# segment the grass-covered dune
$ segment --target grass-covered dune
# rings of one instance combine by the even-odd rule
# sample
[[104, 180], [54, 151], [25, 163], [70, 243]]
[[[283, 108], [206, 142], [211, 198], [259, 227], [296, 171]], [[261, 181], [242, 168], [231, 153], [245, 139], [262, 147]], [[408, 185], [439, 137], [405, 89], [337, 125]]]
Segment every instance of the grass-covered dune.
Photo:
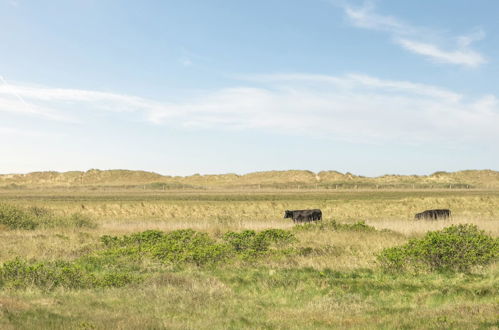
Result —
[[[215, 192], [59, 191], [15, 191], [0, 192], [0, 328], [4, 329], [187, 329], [328, 329], [333, 328], [486, 329], [499, 327], [499, 193], [493, 190], [409, 191], [251, 192]], [[321, 208], [325, 217], [322, 223], [295, 225], [283, 216], [284, 209]], [[439, 221], [414, 221], [413, 214], [428, 208], [449, 208], [454, 212], [451, 219]]]
[[233, 174], [181, 176], [166, 176], [155, 173], [143, 171], [119, 170], [99, 170], [93, 169], [85, 172], [78, 171], [64, 172], [36, 172], [25, 174], [6, 174], [0, 175], [0, 188], [20, 189], [25, 188], [72, 187], [112, 187], [154, 189], [161, 190], [184, 189], [310, 189], [391, 189], [395, 188], [404, 189], [448, 189], [499, 188], [499, 172], [490, 170], [470, 170], [454, 172], [438, 172], [428, 175], [387, 175], [376, 177], [368, 177], [334, 171], [324, 171], [317, 173], [301, 170], [255, 172], [242, 175]]

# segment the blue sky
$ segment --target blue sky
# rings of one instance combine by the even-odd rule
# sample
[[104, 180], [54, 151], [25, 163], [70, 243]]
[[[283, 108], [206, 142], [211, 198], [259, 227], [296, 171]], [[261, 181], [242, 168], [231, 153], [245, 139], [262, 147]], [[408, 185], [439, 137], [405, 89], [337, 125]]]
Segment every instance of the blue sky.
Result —
[[438, 170], [499, 169], [499, 6], [499, 2], [490, 0], [393, 1], [291, 0], [240, 1], [226, 0], [198, 1], [0, 0], [0, 173], [19, 173], [42, 170], [141, 169], [172, 175], [181, 175], [291, 169], [334, 170], [372, 176], [390, 173], [405, 174], [428, 174]]

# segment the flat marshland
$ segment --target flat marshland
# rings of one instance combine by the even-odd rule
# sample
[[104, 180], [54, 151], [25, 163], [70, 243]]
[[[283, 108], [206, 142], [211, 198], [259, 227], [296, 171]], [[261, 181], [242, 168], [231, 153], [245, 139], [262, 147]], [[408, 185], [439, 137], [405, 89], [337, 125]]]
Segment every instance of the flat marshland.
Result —
[[[386, 249], [403, 245], [411, 240], [423, 238], [427, 232], [440, 230], [457, 224], [473, 224], [497, 241], [499, 234], [499, 191], [491, 190], [413, 190], [247, 191], [31, 190], [0, 190], [0, 328], [83, 329], [137, 328], [146, 329], [171, 328], [175, 329], [276, 328], [288, 329], [321, 328], [499, 328], [499, 268], [496, 256], [488, 263], [462, 271], [445, 270], [391, 271], [383, 267], [379, 255]], [[322, 224], [295, 225], [290, 219], [283, 219], [285, 209], [320, 208], [324, 214]], [[414, 214], [432, 208], [447, 208], [453, 210], [451, 219], [434, 221], [414, 221]]]

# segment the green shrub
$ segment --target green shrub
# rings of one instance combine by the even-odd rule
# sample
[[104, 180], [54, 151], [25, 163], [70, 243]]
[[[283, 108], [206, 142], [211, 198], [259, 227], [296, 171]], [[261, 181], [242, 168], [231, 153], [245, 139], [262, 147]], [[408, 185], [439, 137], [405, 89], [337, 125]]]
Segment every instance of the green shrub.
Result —
[[268, 251], [271, 244], [273, 243], [280, 246], [295, 241], [296, 239], [292, 233], [281, 229], [269, 229], [258, 233], [252, 230], [246, 230], [239, 233], [235, 232], [229, 232], [224, 235], [223, 238], [232, 248], [236, 254], [244, 258], [254, 257], [262, 254]]
[[450, 271], [469, 272], [473, 266], [483, 266], [488, 264], [499, 257], [499, 239], [490, 237], [480, 230], [475, 225], [467, 224], [451, 226], [439, 231], [428, 232], [422, 239], [413, 239], [403, 246], [389, 248], [382, 251], [378, 256], [378, 260], [385, 269], [401, 271], [408, 270], [421, 271], [419, 270], [432, 271]]
[[101, 240], [108, 249], [103, 253], [108, 254], [128, 255], [139, 258], [146, 256], [156, 259], [168, 264], [191, 263], [198, 265], [202, 265], [219, 262], [225, 260], [228, 256], [230, 251], [227, 245], [217, 243], [205, 233], [197, 232], [190, 229], [183, 229], [174, 231], [167, 233], [152, 230], [121, 237], [103, 236]]
[[127, 272], [109, 272], [111, 273], [106, 273], [100, 277], [98, 277], [94, 280], [93, 287], [123, 287], [129, 284], [133, 283], [138, 282], [140, 278], [131, 274]]
[[352, 224], [346, 223], [339, 223], [334, 220], [330, 221], [326, 221], [318, 223], [308, 223], [300, 225], [295, 226], [294, 230], [300, 231], [305, 230], [319, 230], [324, 231], [328, 230], [333, 231], [348, 231], [365, 232], [369, 232], [376, 231], [376, 228], [373, 227], [366, 224], [365, 221], [360, 221]]
[[271, 244], [282, 246], [295, 240], [294, 235], [290, 232], [279, 229], [270, 229], [258, 233], [252, 230], [247, 230], [240, 232], [229, 232], [224, 235], [222, 242], [218, 242], [204, 233], [188, 229], [184, 229], [165, 233], [160, 231], [152, 230], [121, 237], [102, 236], [101, 241], [107, 249], [101, 252], [101, 257], [132, 260], [138, 261], [145, 257], [155, 259], [168, 264], [179, 264], [188, 263], [200, 266], [210, 264], [214, 264], [225, 261], [234, 256], [250, 257], [260, 255], [268, 251]]
[[261, 238], [263, 237], [257, 237], [257, 233], [253, 230], [245, 230], [241, 233], [233, 232], [228, 232], [224, 234], [223, 239], [238, 253], [245, 251], [251, 250], [256, 251], [263, 251], [267, 250], [268, 243]]
[[165, 234], [163, 238], [157, 244], [153, 245], [150, 249], [152, 256], [166, 263], [193, 263], [199, 266], [202, 265], [220, 262], [227, 258], [229, 250], [225, 244], [218, 244], [205, 233], [198, 232], [189, 229], [175, 231]]
[[0, 204], [0, 225], [3, 225], [10, 229], [21, 229], [32, 230], [36, 228], [38, 224], [36, 220], [36, 216], [30, 213], [25, 209], [8, 204]]
[[367, 232], [376, 231], [376, 228], [373, 227], [366, 224], [365, 221], [361, 221], [351, 224], [343, 223], [345, 224], [337, 224], [337, 230], [352, 231], [363, 232]]
[[156, 230], [149, 230], [142, 232], [130, 235], [131, 236], [124, 236], [120, 238], [113, 236], [105, 235], [100, 238], [101, 242], [107, 247], [123, 247], [133, 245], [145, 245], [149, 246], [157, 243], [163, 239], [164, 233], [160, 231]]
[[285, 244], [295, 242], [296, 240], [295, 236], [290, 232], [285, 230], [279, 229], [268, 229], [259, 233], [258, 235], [262, 236], [266, 241], [275, 243], [280, 244]]

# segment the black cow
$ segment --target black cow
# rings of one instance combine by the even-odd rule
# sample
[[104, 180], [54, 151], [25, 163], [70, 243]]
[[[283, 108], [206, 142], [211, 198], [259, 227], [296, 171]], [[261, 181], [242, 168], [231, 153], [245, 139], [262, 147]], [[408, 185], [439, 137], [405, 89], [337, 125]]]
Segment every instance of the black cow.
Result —
[[313, 221], [322, 220], [322, 213], [320, 209], [311, 209], [309, 210], [286, 210], [285, 213], [284, 218], [292, 218], [294, 222], [308, 222]]
[[451, 211], [448, 209], [436, 209], [432, 210], [426, 210], [420, 213], [415, 214], [415, 220], [424, 219], [436, 220], [440, 218], [449, 218], [451, 215]]

